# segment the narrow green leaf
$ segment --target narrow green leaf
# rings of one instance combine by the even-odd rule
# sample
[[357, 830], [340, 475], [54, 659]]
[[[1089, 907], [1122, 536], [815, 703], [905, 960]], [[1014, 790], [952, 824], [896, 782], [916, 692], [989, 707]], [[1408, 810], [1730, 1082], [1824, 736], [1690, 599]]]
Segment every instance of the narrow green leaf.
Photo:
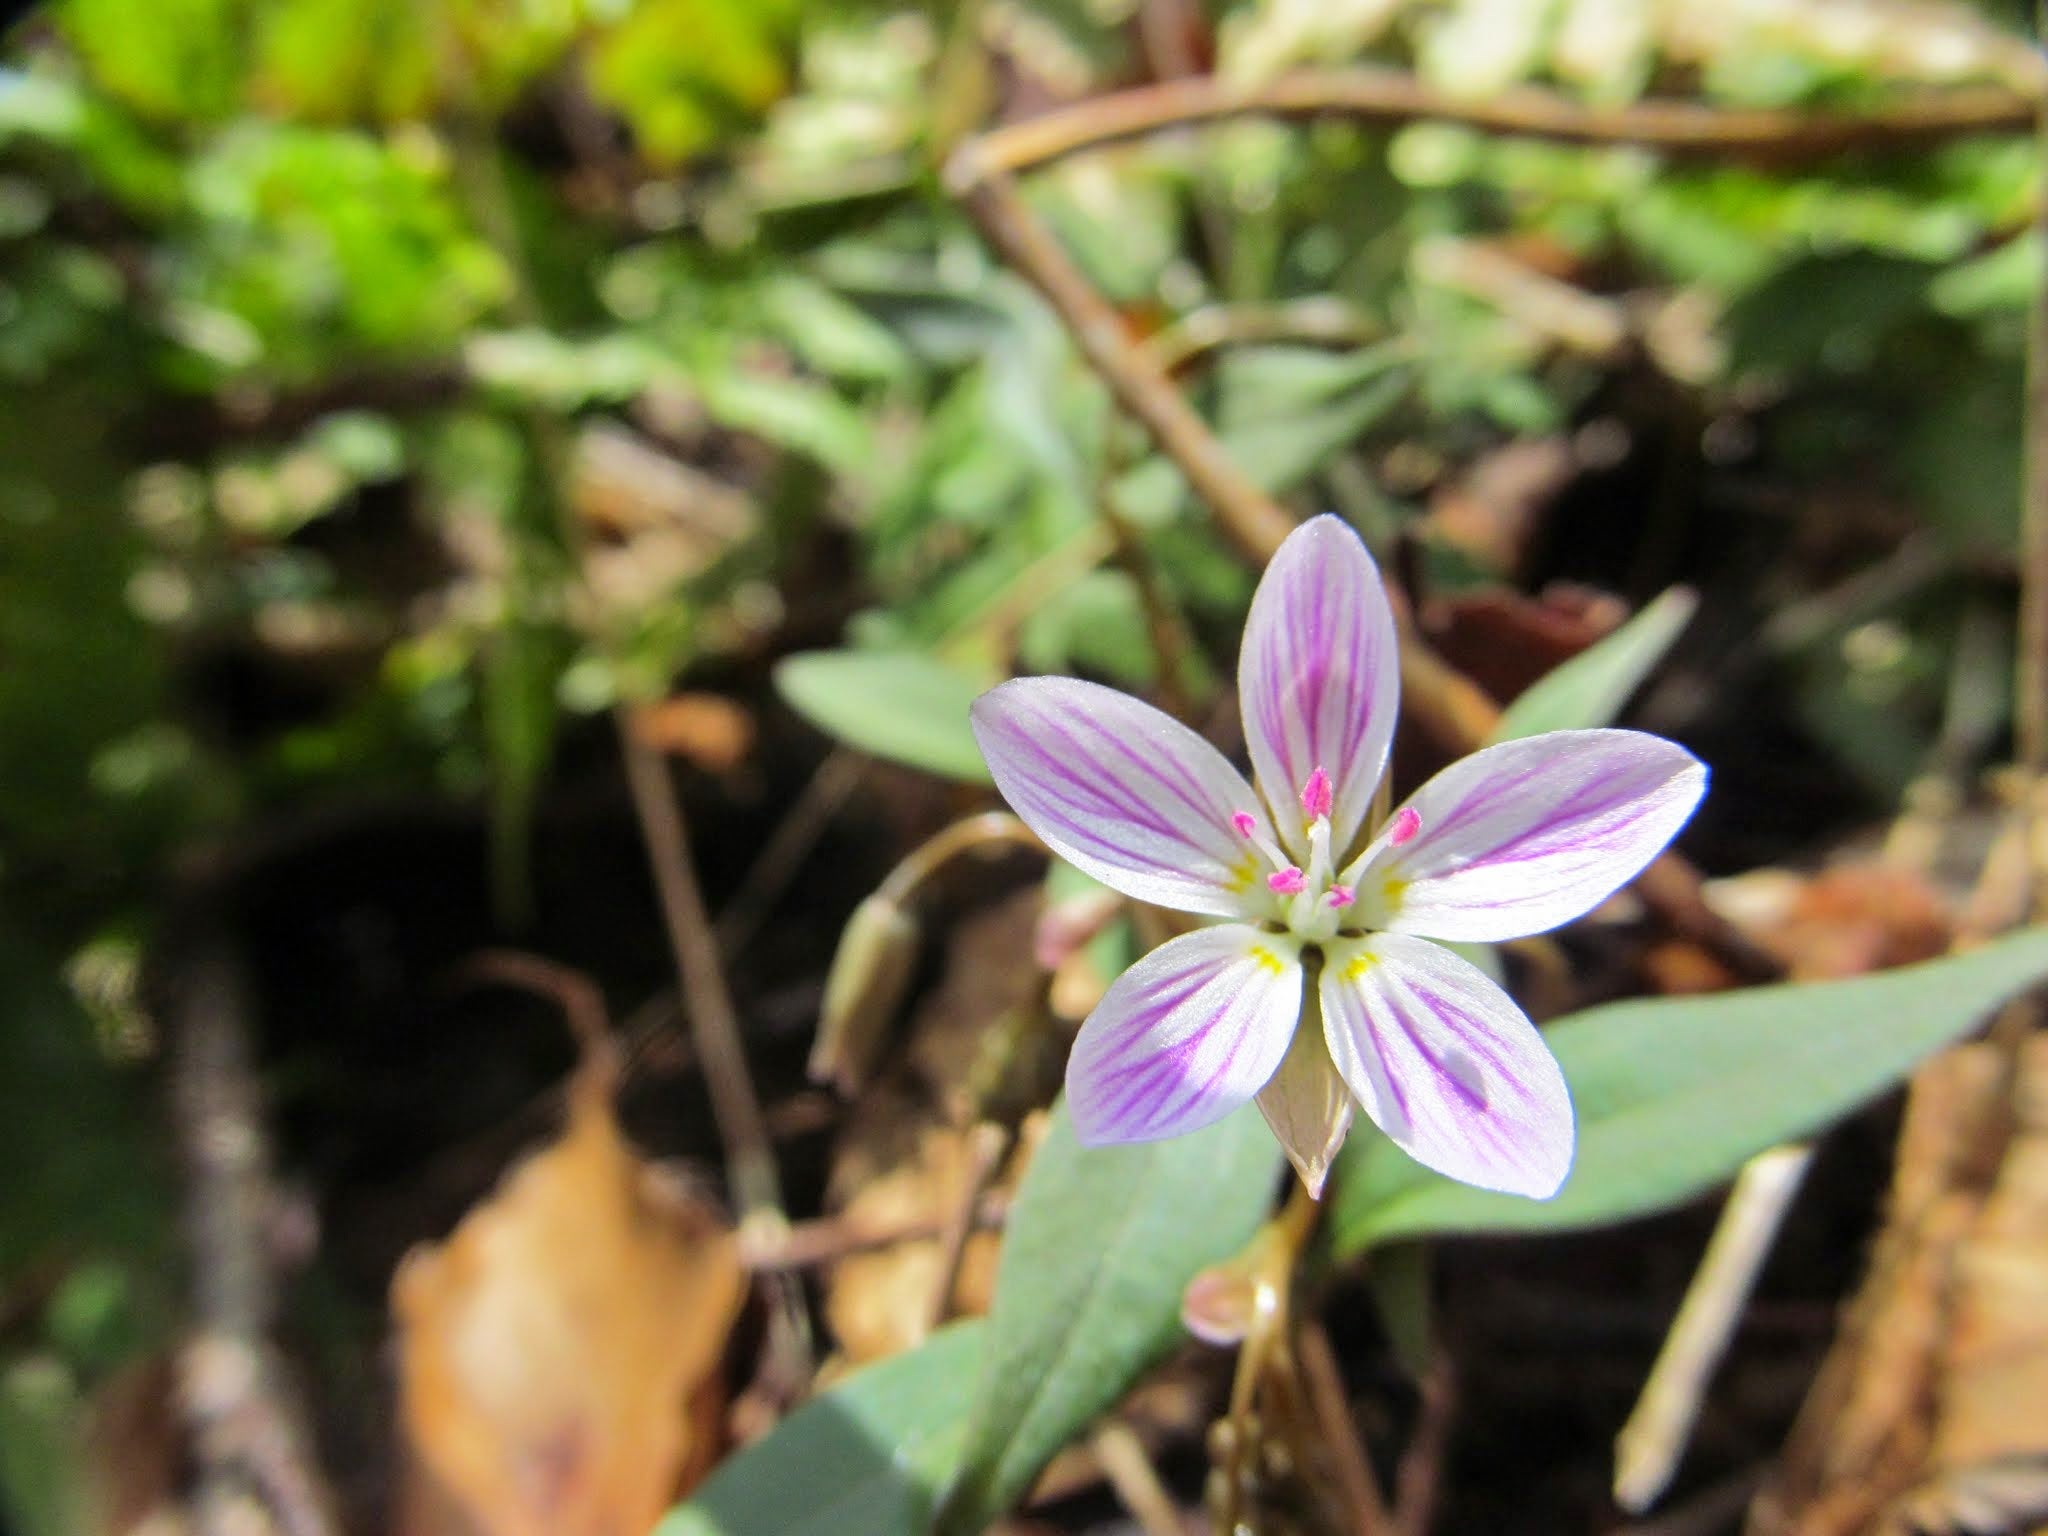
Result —
[[979, 1321], [946, 1328], [919, 1347], [859, 1371], [793, 1413], [769, 1435], [726, 1461], [688, 1503], [676, 1509], [656, 1528], [655, 1536], [923, 1536], [939, 1491], [959, 1464], [987, 1329]]
[[1555, 730], [1594, 728], [1609, 725], [1690, 621], [1697, 608], [1697, 595], [1688, 588], [1673, 586], [1626, 623], [1528, 688], [1505, 710], [1491, 740], [1498, 743]]
[[763, 282], [759, 298], [771, 326], [806, 362], [828, 376], [847, 380], [895, 382], [907, 377], [913, 367], [910, 353], [896, 336], [855, 304], [813, 277], [797, 272], [781, 272]]
[[872, 468], [875, 446], [872, 422], [828, 388], [808, 380], [747, 371], [722, 365], [701, 370], [698, 381], [707, 413], [719, 424], [757, 434], [769, 441], [807, 455], [836, 474], [858, 478]]
[[1426, 1234], [1558, 1230], [1616, 1222], [1677, 1205], [1726, 1179], [1750, 1156], [1774, 1144], [1810, 1134], [1899, 1080], [1929, 1053], [1969, 1032], [1999, 1003], [2048, 976], [2048, 929], [2039, 927], [1972, 953], [1848, 981], [1757, 988], [1706, 997], [1625, 1002], [1588, 1010], [1545, 1031], [1572, 1088], [1579, 1121], [1577, 1163], [1560, 1196], [1546, 1203], [1475, 1190], [1426, 1171], [1383, 1137], [1355, 1138], [1341, 1160], [1330, 1219], [1332, 1250], [1341, 1257], [1401, 1237]]
[[1236, 1252], [1252, 1237], [1270, 1204], [1282, 1155], [1259, 1114], [1249, 1105], [1200, 1133], [1154, 1144], [1084, 1149], [1076, 1141], [1062, 1102], [1031, 1166], [1007, 1225], [988, 1331], [988, 1352], [961, 1478], [947, 1498], [937, 1529], [952, 1536], [981, 1531], [1020, 1497], [1050, 1458], [1111, 1406], [1180, 1335], [1179, 1302], [1186, 1284], [1199, 1270]]
[[852, 747], [898, 763], [967, 782], [989, 783], [989, 775], [969, 727], [968, 710], [982, 689], [974, 679], [921, 652], [812, 652], [787, 658], [775, 670], [776, 687], [790, 706], [821, 730]]

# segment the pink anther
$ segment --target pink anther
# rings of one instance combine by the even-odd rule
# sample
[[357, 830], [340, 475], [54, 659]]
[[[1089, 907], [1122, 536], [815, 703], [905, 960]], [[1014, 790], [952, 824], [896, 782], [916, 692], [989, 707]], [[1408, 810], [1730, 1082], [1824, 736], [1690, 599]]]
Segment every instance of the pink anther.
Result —
[[1305, 813], [1311, 817], [1329, 817], [1334, 804], [1334, 789], [1332, 780], [1323, 767], [1317, 765], [1308, 778], [1301, 793], [1301, 804]]
[[1240, 836], [1248, 838], [1253, 836], [1257, 827], [1256, 821], [1251, 813], [1240, 811], [1233, 814], [1232, 819], [1232, 824]]
[[1420, 830], [1421, 818], [1413, 808], [1404, 807], [1396, 813], [1389, 834], [1389, 841], [1392, 846], [1399, 847], [1411, 841]]
[[1342, 884], [1333, 884], [1326, 893], [1326, 902], [1333, 909], [1343, 909], [1353, 904], [1355, 900], [1355, 892], [1352, 887]]
[[1277, 894], [1288, 895], [1298, 894], [1305, 889], [1306, 877], [1300, 869], [1291, 866], [1267, 876], [1268, 888]]

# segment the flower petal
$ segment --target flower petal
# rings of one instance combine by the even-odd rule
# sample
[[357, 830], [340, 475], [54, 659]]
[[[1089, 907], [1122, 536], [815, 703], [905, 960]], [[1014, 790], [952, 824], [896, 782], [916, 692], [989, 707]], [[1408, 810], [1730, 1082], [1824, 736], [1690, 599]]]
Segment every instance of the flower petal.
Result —
[[1419, 1162], [1447, 1176], [1478, 1187], [1544, 1199], [1556, 1194], [1571, 1166], [1575, 1137], [1571, 1100], [1559, 1067], [1535, 1027], [1512, 1000], [1476, 967], [1434, 943], [1402, 935], [1378, 934], [1328, 945], [1320, 985], [1326, 1040], [1339, 1069], [1375, 1125]]
[[1325, 514], [1291, 533], [1265, 570], [1252, 603], [1240, 656], [1238, 679], [1244, 729], [1252, 765], [1279, 824], [1282, 839], [1305, 863], [1308, 847], [1299, 796], [1318, 767], [1330, 775], [1332, 847], [1342, 859], [1367, 811], [1383, 772], [1398, 711], [1399, 663], [1393, 618], [1376, 565], [1355, 533], [1340, 520]]
[[1067, 1068], [1068, 1106], [1078, 1138], [1087, 1145], [1155, 1140], [1199, 1129], [1253, 1098], [1275, 1073], [1296, 1030], [1303, 995], [1299, 946], [1288, 937], [1228, 923], [1177, 937], [1142, 958], [1117, 980], [1082, 1026]]
[[1359, 877], [1359, 897], [1376, 916], [1371, 926], [1441, 939], [1494, 941], [1548, 931], [1587, 912], [1630, 879], [1662, 851], [1691, 815], [1706, 788], [1707, 768], [1683, 748], [1656, 736], [1621, 729], [1552, 732], [1487, 748], [1452, 765], [1425, 784], [1396, 816], [1415, 812], [1415, 831], [1397, 848], [1389, 845]]
[[1017, 814], [1058, 853], [1093, 878], [1137, 899], [1185, 911], [1225, 916], [1265, 913], [1270, 901], [1258, 882], [1254, 846], [1232, 823], [1233, 816], [1250, 814], [1260, 835], [1271, 836], [1269, 823], [1254, 791], [1218, 751], [1195, 732], [1141, 701], [1106, 687], [1066, 677], [1016, 679], [987, 692], [971, 706], [971, 727], [999, 789]]

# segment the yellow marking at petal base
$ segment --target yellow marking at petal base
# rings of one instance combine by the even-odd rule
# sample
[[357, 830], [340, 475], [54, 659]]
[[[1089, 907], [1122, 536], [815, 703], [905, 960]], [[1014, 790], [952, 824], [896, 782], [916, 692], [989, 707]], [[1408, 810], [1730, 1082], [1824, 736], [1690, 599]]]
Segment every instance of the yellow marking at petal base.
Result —
[[1353, 957], [1347, 964], [1343, 973], [1343, 980], [1347, 982], [1355, 982], [1367, 974], [1378, 962], [1377, 957], [1369, 952], [1361, 952]]
[[1284, 974], [1285, 966], [1277, 955], [1264, 946], [1254, 945], [1249, 951], [1249, 957], [1257, 964], [1276, 975]]
[[1411, 881], [1396, 877], [1388, 877], [1382, 884], [1381, 900], [1388, 915], [1397, 907]]
[[1226, 884], [1229, 889], [1240, 892], [1251, 888], [1257, 877], [1257, 859], [1255, 854], [1248, 853], [1236, 864], [1231, 867], [1227, 875]]

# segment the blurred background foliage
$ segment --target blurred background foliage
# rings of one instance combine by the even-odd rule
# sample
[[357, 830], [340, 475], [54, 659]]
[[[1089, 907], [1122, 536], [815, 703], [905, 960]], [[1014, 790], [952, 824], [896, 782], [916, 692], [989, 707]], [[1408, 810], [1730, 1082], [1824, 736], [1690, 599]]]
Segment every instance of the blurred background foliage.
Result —
[[[519, 907], [526, 832], [554, 756], [585, 716], [662, 699], [691, 671], [744, 679], [791, 650], [848, 647], [881, 671], [875, 709], [845, 673], [807, 711], [864, 749], [964, 778], [977, 767], [929, 716], [1007, 670], [1066, 670], [1203, 700], [1226, 674], [1253, 576], [945, 194], [937, 168], [965, 131], [1121, 84], [1206, 66], [1249, 88], [1290, 67], [1366, 60], [1414, 71], [1454, 102], [1531, 81], [1596, 106], [1652, 95], [1876, 112], [1933, 86], [2041, 87], [2015, 8], [1814, 0], [1178, 0], [966, 0], [958, 6], [789, 0], [64, 0], [17, 27], [0, 70], [0, 1088], [0, 1295], [41, 1298], [3, 1322], [42, 1364], [3, 1413], [48, 1416], [51, 1354], [87, 1380], [161, 1313], [162, 1208], [134, 1173], [154, 1166], [131, 1072], [157, 1049], [136, 981], [177, 851], [232, 828], [387, 795], [493, 806], [504, 911]], [[1027, 193], [1142, 345], [1167, 360], [1248, 471], [1300, 509], [1339, 508], [1435, 597], [1574, 579], [1641, 602], [1680, 578], [1715, 593], [1644, 722], [1728, 753], [1697, 856], [1723, 870], [1806, 852], [1832, 825], [1891, 808], [1930, 765], [1977, 766], [2005, 731], [2025, 315], [2039, 269], [2034, 145], [2002, 136], [1783, 170], [1487, 137], [1446, 120], [1387, 128], [1233, 121], [1089, 153], [1028, 178]], [[1558, 502], [1542, 539], [1516, 535], [1536, 494]], [[1757, 719], [1743, 680], [1770, 679], [1784, 708]]]

